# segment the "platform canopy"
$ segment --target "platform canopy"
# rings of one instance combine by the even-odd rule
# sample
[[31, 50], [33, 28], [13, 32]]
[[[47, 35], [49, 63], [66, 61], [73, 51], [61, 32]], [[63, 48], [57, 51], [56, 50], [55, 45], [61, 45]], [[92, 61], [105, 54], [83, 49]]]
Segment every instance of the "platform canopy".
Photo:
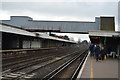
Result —
[[66, 42], [75, 43], [77, 42], [73, 41], [62, 39], [55, 37], [43, 34], [36, 32], [31, 32], [21, 28], [15, 26], [4, 24], [0, 24], [0, 32], [10, 33], [19, 35], [28, 36], [36, 37], [46, 39], [54, 40]]
[[89, 36], [94, 36], [107, 37], [120, 37], [120, 32], [110, 31], [89, 31]]

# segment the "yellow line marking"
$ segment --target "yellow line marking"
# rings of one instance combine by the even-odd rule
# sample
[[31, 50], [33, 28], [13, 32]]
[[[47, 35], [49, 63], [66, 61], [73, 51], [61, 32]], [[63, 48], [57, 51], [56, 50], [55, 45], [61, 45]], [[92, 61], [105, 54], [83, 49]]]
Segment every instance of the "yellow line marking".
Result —
[[93, 56], [91, 59], [91, 64], [90, 68], [91, 66], [90, 75], [90, 80], [93, 80], [94, 76], [93, 69]]

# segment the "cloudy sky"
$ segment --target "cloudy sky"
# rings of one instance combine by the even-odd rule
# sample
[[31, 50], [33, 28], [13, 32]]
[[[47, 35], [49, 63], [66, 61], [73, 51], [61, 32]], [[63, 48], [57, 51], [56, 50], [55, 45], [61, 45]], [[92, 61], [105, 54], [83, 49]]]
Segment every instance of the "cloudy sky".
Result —
[[[35, 20], [46, 20], [69, 21], [94, 21], [95, 17], [104, 16], [115, 16], [116, 31], [118, 28], [117, 29], [118, 25], [118, 1], [120, 0], [84, 0], [84, 3], [83, 0], [27, 0], [17, 0], [17, 3], [16, 0], [2, 0], [2, 2], [0, 2], [0, 20], [6, 20], [10, 19], [10, 16], [29, 16], [33, 18]], [[82, 40], [84, 39], [88, 39], [88, 35], [69, 34], [68, 34], [67, 34], [68, 36], [73, 37], [76, 39], [74, 40], [78, 40], [78, 38], [82, 38]], [[65, 34], [60, 34], [63, 35]]]

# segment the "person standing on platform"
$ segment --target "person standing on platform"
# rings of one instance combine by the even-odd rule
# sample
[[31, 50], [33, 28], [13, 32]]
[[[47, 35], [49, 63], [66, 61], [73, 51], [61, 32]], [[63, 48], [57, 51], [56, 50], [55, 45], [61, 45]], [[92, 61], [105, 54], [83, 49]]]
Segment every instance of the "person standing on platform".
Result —
[[102, 47], [100, 52], [101, 56], [101, 59], [104, 60], [105, 52], [104, 47]]
[[97, 62], [99, 59], [100, 51], [100, 47], [97, 45], [95, 49], [95, 56]]
[[95, 59], [95, 53], [96, 45], [94, 45], [93, 50], [93, 55]]
[[90, 47], [90, 56], [94, 56], [94, 49], [93, 51], [94, 46], [93, 43]]

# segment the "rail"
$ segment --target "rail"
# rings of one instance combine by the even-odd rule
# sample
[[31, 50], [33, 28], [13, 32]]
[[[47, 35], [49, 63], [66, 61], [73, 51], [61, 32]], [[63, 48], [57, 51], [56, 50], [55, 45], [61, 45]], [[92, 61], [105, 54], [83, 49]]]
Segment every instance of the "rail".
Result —
[[[85, 53], [87, 53], [88, 50], [84, 52], [83, 53], [83, 54], [78, 55], [74, 57], [62, 65], [60, 66], [56, 69], [44, 77], [43, 76], [42, 80], [47, 80], [45, 79], [49, 80], [52, 80], [54, 77], [56, 75], [67, 67], [76, 60], [80, 57]], [[76, 79], [80, 69], [81, 69], [82, 64], [83, 64], [85, 59], [87, 55], [88, 54], [86, 54], [84, 58], [82, 60], [80, 64], [73, 75], [71, 79], [71, 80], [75, 80]]]
[[[27, 71], [27, 72], [22, 75], [15, 78], [15, 79], [19, 79], [20, 77], [24, 76], [24, 74], [29, 74], [43, 67], [53, 63], [61, 60], [69, 56], [74, 55], [72, 54], [79, 52], [77, 51], [73, 52], [75, 53], [68, 54], [64, 56], [59, 59], [54, 61], [47, 64], [41, 65], [41, 67], [31, 70]], [[40, 61], [41, 60], [34, 62], [33, 62], [29, 64], [26, 65], [26, 64], [20, 67], [18, 67], [14, 69], [9, 69], [3, 72], [2, 71], [3, 77], [8, 74], [12, 72], [12, 73], [16, 71], [18, 71], [27, 67], [31, 66], [38, 63], [35, 63]], [[49, 57], [50, 57], [50, 56], [49, 55]]]

